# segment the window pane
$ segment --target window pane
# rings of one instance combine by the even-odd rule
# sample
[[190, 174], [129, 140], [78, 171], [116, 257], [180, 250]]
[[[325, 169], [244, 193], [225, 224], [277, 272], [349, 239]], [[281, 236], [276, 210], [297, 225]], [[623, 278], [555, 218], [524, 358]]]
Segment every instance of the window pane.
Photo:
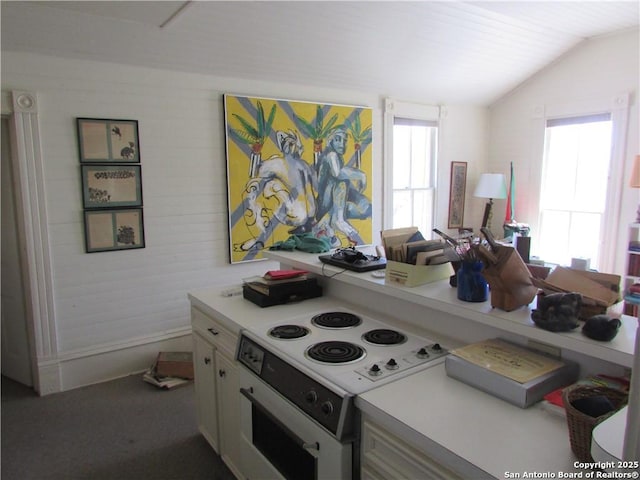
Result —
[[423, 232], [428, 232], [433, 228], [434, 194], [434, 170], [436, 150], [437, 123], [418, 120], [395, 118], [393, 132], [393, 214], [391, 223], [394, 228], [417, 226]]
[[433, 213], [434, 209], [433, 202], [433, 190], [414, 190], [413, 207], [413, 221], [411, 226], [417, 226], [422, 233], [426, 235], [427, 233], [431, 231], [433, 223]]
[[426, 127], [411, 127], [411, 188], [424, 188], [430, 186], [431, 176], [431, 166], [429, 160], [430, 140], [429, 142], [430, 128]]
[[606, 199], [607, 181], [609, 170], [609, 165], [611, 130], [611, 122], [584, 124], [580, 130], [578, 155], [580, 159], [577, 170], [576, 187], [576, 209], [587, 211], [603, 213]]
[[394, 125], [393, 144], [393, 189], [397, 189], [408, 188], [410, 184], [411, 168], [410, 170], [411, 158], [411, 136], [410, 131], [411, 127], [407, 126], [402, 126]]
[[590, 259], [591, 268], [598, 268], [598, 255], [600, 239], [600, 227], [601, 215], [589, 213], [574, 213], [571, 217], [570, 236], [569, 245], [571, 246], [569, 254], [565, 262], [569, 265], [571, 257], [582, 257]]
[[544, 234], [540, 236], [539, 245], [539, 255], [545, 262], [566, 265], [566, 259], [571, 257], [568, 254], [570, 218], [569, 212], [557, 211], [542, 211], [541, 231]]
[[547, 262], [568, 265], [572, 257], [583, 257], [591, 259], [591, 268], [597, 268], [601, 236], [601, 224], [606, 202], [611, 148], [612, 123], [605, 114], [604, 121], [602, 116], [582, 117], [574, 119], [561, 119], [553, 122], [549, 121], [546, 131], [544, 169], [540, 203], [541, 219], [537, 254]]
[[407, 190], [408, 191], [393, 191], [393, 228], [399, 228], [412, 226], [411, 197], [411, 192]]

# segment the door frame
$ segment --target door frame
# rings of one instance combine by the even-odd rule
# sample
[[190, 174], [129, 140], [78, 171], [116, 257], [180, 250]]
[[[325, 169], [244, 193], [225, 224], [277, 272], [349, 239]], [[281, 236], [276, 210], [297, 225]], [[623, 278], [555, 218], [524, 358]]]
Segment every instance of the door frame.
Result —
[[14, 188], [16, 199], [16, 218], [18, 226], [18, 241], [23, 254], [21, 259], [25, 286], [27, 327], [32, 363], [33, 387], [41, 395], [61, 391], [61, 379], [58, 361], [58, 344], [53, 294], [52, 268], [48, 228], [48, 221], [44, 183], [44, 169], [40, 137], [37, 96], [35, 93], [26, 91], [2, 91], [2, 114], [9, 116], [9, 131], [11, 146], [11, 161], [15, 176]]

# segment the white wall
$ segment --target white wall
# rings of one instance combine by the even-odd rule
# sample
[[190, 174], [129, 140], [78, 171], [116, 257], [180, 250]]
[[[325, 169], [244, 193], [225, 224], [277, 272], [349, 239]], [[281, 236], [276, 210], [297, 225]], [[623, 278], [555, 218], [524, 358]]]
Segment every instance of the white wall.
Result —
[[[541, 170], [541, 141], [538, 125], [543, 117], [545, 109], [556, 108], [572, 104], [587, 104], [600, 101], [613, 103], [618, 95], [629, 93], [629, 120], [623, 156], [625, 162], [619, 225], [609, 235], [618, 235], [617, 245], [621, 245], [616, 254], [614, 272], [623, 275], [624, 263], [624, 247], [627, 241], [627, 225], [635, 219], [635, 213], [638, 203], [638, 192], [627, 186], [633, 159], [640, 151], [638, 141], [638, 97], [639, 77], [638, 30], [591, 40], [586, 42], [531, 78], [517, 89], [490, 107], [489, 165], [492, 169], [508, 174], [510, 160], [514, 163], [516, 182], [516, 220], [531, 224], [534, 239], [537, 226], [538, 198]], [[505, 201], [500, 201], [495, 204], [498, 212], [504, 212]]]
[[[382, 98], [379, 94], [314, 88], [297, 85], [277, 84], [182, 73], [2, 51], [2, 91], [27, 90], [37, 94], [41, 136], [52, 265], [55, 324], [58, 351], [47, 362], [60, 370], [60, 389], [67, 389], [147, 368], [159, 348], [189, 348], [189, 310], [186, 292], [213, 285], [239, 283], [242, 277], [259, 274], [276, 265], [265, 262], [236, 265], [228, 264], [227, 203], [222, 93], [371, 106], [373, 110], [374, 126], [373, 165], [373, 222], [374, 240], [381, 227], [382, 183]], [[146, 249], [84, 254], [81, 188], [75, 126], [75, 117], [138, 119], [143, 186]], [[452, 105], [448, 110], [440, 157], [439, 221], [446, 226], [450, 161], [469, 161], [471, 174], [481, 170], [473, 164], [485, 162], [486, 108]]]

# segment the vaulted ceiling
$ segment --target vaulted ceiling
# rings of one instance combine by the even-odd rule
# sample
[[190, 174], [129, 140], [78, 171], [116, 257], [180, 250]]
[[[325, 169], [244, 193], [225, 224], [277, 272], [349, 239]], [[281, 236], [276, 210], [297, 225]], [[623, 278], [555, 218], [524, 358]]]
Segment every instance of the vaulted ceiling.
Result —
[[435, 103], [488, 105], [573, 48], [592, 38], [639, 27], [639, 5], [637, 1], [495, 1], [475, 2], [445, 1], [295, 1], [107, 1], [45, 1], [41, 2], [1, 1], [2, 50], [32, 52], [81, 59], [96, 60], [221, 76], [373, 92], [398, 98]]

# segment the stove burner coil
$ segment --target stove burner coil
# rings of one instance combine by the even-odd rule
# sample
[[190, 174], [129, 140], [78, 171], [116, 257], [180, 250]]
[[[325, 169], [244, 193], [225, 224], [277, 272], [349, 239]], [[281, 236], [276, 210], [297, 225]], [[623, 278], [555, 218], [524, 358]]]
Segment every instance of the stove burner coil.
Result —
[[354, 363], [364, 358], [366, 354], [365, 350], [359, 346], [348, 342], [336, 341], [328, 341], [315, 344], [311, 346], [305, 351], [305, 355], [312, 360], [323, 363], [338, 364]]
[[297, 325], [279, 325], [269, 330], [268, 335], [275, 338], [282, 339], [296, 339], [301, 338], [309, 334], [310, 330], [305, 327]]
[[407, 341], [407, 336], [397, 331], [388, 329], [376, 329], [367, 332], [363, 334], [362, 339], [366, 342], [377, 345], [396, 345], [401, 344]]
[[351, 328], [359, 325], [362, 323], [362, 319], [358, 316], [354, 314], [346, 312], [326, 312], [314, 316], [311, 320], [312, 324], [322, 328], [338, 329], [345, 328]]

